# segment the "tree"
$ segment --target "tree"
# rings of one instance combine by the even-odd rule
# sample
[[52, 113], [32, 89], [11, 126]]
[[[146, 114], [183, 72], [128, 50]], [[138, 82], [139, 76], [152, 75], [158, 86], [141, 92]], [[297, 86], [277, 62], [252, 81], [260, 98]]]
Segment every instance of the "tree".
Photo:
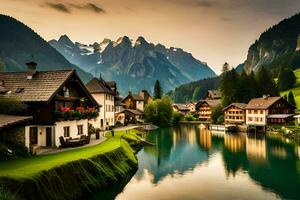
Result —
[[230, 70], [230, 65], [226, 62], [225, 62], [222, 67], [222, 73], [224, 73]]
[[296, 82], [296, 77], [293, 71], [289, 68], [285, 68], [281, 67], [279, 71], [277, 85], [279, 90], [282, 91], [287, 90], [293, 87]]
[[217, 107], [212, 109], [211, 119], [213, 124], [222, 124], [224, 120], [224, 113], [221, 106]]
[[235, 69], [233, 69], [229, 71], [222, 74], [220, 88], [222, 95], [222, 106], [226, 107], [228, 105], [233, 102], [239, 102], [241, 97], [240, 95], [239, 76]]
[[195, 101], [199, 101], [201, 98], [201, 94], [202, 90], [201, 92], [201, 86], [197, 86], [194, 91], [193, 94], [192, 100]]
[[287, 96], [286, 93], [283, 97], [283, 99], [287, 101]]
[[294, 98], [293, 92], [291, 91], [290, 91], [287, 98], [287, 101], [291, 104], [295, 106], [296, 106], [296, 102]]
[[146, 122], [150, 122], [156, 125], [161, 126], [168, 126], [171, 124], [172, 120], [173, 110], [172, 108], [170, 99], [168, 97], [164, 97], [160, 99], [157, 99], [146, 105], [145, 110], [145, 120]]
[[154, 99], [161, 99], [163, 95], [163, 92], [161, 87], [160, 84], [159, 80], [156, 80], [154, 87]]
[[256, 78], [258, 96], [266, 95], [277, 96], [279, 95], [278, 89], [276, 85], [274, 80], [273, 80], [271, 75], [269, 71], [263, 66], [257, 71], [255, 79]]

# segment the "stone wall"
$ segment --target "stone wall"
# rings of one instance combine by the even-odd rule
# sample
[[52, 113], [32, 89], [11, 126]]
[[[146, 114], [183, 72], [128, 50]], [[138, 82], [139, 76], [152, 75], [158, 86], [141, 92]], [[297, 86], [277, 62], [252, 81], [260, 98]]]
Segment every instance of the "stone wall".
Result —
[[3, 142], [3, 143], [8, 144], [16, 144], [25, 145], [25, 128], [23, 125], [22, 127], [18, 127], [7, 129], [1, 131]]

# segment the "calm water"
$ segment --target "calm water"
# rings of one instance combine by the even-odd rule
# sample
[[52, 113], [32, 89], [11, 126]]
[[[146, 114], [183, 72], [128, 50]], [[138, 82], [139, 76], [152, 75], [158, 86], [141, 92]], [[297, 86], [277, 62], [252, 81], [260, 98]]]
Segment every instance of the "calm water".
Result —
[[153, 147], [146, 147], [138, 153], [139, 168], [134, 176], [129, 178], [118, 185], [102, 192], [96, 193], [92, 199], [124, 199], [128, 200], [167, 199], [201, 199], [205, 200], [210, 199], [247, 199], [251, 200], [266, 199], [300, 199], [300, 146], [294, 144], [288, 140], [277, 137], [248, 136], [245, 134], [234, 135], [208, 131], [197, 126], [182, 126], [171, 128], [158, 130], [150, 133], [144, 137], [157, 145]]

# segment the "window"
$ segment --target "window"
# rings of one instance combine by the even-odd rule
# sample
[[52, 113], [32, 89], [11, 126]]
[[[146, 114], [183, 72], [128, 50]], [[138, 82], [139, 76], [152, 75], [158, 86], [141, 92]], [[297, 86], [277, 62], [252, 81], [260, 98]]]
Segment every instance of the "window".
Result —
[[260, 114], [263, 114], [263, 110], [262, 111], [261, 109]]
[[77, 127], [78, 131], [78, 135], [82, 135], [83, 133], [83, 125], [78, 125]]
[[252, 117], [248, 117], [248, 121], [252, 121], [253, 120]]
[[66, 127], [64, 127], [64, 137], [70, 137], [70, 127], [68, 126]]
[[251, 110], [248, 110], [248, 114], [251, 114]]
[[254, 114], [257, 114], [259, 112], [256, 110], [254, 110]]

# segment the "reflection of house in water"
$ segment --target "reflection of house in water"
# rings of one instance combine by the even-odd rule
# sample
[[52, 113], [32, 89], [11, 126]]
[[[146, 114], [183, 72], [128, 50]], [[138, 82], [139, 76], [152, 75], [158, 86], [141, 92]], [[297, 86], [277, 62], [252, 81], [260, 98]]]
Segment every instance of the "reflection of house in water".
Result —
[[287, 153], [285, 148], [280, 146], [275, 146], [270, 148], [270, 153], [274, 156], [278, 158], [285, 159], [287, 157]]
[[300, 158], [300, 146], [295, 146], [295, 153], [298, 158], [299, 160]]
[[208, 150], [209, 149], [211, 149], [212, 145], [212, 140], [211, 136], [212, 136], [210, 131], [204, 128], [205, 129], [199, 129], [198, 132], [199, 133], [198, 142], [201, 147]]
[[266, 158], [266, 140], [263, 138], [264, 139], [254, 138], [247, 137], [246, 140], [246, 148], [247, 156], [250, 160], [251, 158], [256, 159], [261, 159], [265, 160]]
[[244, 137], [241, 135], [225, 134], [224, 139], [224, 146], [232, 152], [238, 152], [243, 150], [245, 146], [245, 137]]

